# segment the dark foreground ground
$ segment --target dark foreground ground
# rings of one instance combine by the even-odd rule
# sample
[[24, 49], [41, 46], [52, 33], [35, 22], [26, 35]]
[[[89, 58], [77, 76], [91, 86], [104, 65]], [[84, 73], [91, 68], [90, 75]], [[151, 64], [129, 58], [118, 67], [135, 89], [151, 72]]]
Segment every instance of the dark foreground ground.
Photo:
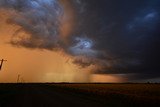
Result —
[[0, 107], [145, 107], [149, 107], [147, 106], [154, 107], [160, 107], [160, 84], [51, 84], [48, 83], [44, 84], [0, 84]]

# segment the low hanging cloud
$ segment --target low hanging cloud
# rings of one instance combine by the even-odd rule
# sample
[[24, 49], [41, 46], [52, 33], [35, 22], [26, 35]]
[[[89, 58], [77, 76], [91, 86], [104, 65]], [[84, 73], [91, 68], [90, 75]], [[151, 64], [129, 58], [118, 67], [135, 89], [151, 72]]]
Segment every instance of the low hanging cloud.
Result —
[[[159, 25], [160, 19], [160, 8], [159, 10], [160, 1], [156, 0], [157, 1], [143, 0], [136, 0], [132, 2], [125, 0], [120, 1], [108, 0], [95, 1], [91, 0], [78, 0], [76, 9], [79, 10], [78, 15], [78, 19], [77, 30], [75, 31], [75, 35], [78, 35], [82, 33], [87, 34], [87, 38], [95, 42], [91, 49], [98, 53], [94, 57], [90, 56], [84, 57], [90, 61], [81, 60], [75, 61], [80, 65], [84, 66], [85, 62], [86, 62], [86, 66], [95, 65], [97, 69], [94, 69], [94, 72], [100, 74], [123, 74], [127, 76], [132, 80], [136, 79], [159, 78], [160, 76], [159, 62], [160, 58], [160, 51], [158, 50], [160, 47], [159, 29], [160, 23]], [[78, 53], [83, 52], [82, 50]], [[90, 62], [89, 65], [87, 62]]]
[[55, 48], [59, 47], [60, 37], [60, 25], [61, 25], [60, 21], [63, 14], [63, 9], [58, 0], [0, 0], [0, 9], [4, 9], [8, 11], [5, 12], [10, 12], [10, 18], [6, 21], [10, 24], [17, 25], [20, 27], [15, 33], [12, 38], [11, 43], [12, 45], [21, 46], [29, 48], [34, 48], [47, 49], [51, 50]]

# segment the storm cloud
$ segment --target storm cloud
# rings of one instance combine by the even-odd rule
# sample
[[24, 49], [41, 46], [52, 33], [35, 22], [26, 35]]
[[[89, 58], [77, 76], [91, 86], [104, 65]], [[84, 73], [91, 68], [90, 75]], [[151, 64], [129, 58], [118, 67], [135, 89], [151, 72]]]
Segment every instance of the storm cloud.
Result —
[[73, 56], [75, 58], [72, 62], [82, 67], [87, 68], [85, 67], [96, 66], [92, 73], [105, 74], [122, 74], [128, 76], [129, 79], [142, 79], [159, 78], [160, 76], [160, 35], [159, 29], [160, 25], [160, 0], [119, 0], [69, 0], [71, 4], [72, 8], [75, 12], [76, 19], [75, 25], [70, 34], [68, 38], [68, 44], [61, 38], [60, 28], [63, 23], [61, 23], [61, 17], [65, 14], [65, 10], [61, 4], [60, 0], [0, 0], [0, 8], [9, 10], [11, 12], [12, 16], [8, 19], [8, 23], [11, 24], [20, 26], [20, 29], [17, 30], [13, 36], [11, 42], [12, 45], [21, 46], [29, 48], [33, 48], [46, 49], [53, 50], [58, 48], [62, 49], [69, 55]]
[[78, 16], [79, 20], [77, 30], [74, 35], [78, 35], [82, 33], [86, 34], [88, 38], [95, 42], [93, 49], [98, 53], [94, 61], [93, 59], [93, 65], [96, 61], [99, 69], [95, 69], [95, 73], [110, 74], [124, 74], [129, 75], [134, 74], [131, 79], [138, 79], [155, 78], [160, 77], [160, 62], [159, 64], [160, 58], [160, 33], [158, 29], [160, 25], [160, 1], [156, 0], [151, 1], [149, 0], [142, 0], [140, 1], [136, 0], [132, 1], [124, 0], [120, 1], [114, 0], [77, 0], [80, 1], [76, 4], [83, 5], [75, 8], [79, 11]]
[[62, 7], [58, 1], [56, 0], [0, 0], [0, 8], [3, 9], [4, 9], [11, 13], [10, 18], [6, 21], [10, 24], [17, 25], [20, 27], [13, 35], [11, 42], [11, 44], [19, 46], [21, 46], [29, 48], [36, 48], [49, 49], [51, 50], [58, 47], [60, 39], [59, 34], [60, 30], [60, 21], [62, 14], [63, 16], [63, 11]]

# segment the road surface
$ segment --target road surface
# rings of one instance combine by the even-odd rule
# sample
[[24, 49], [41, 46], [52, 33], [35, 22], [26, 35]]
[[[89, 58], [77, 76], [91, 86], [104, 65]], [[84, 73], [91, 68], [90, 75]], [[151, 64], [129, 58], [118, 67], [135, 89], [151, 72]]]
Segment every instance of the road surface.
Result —
[[4, 85], [6, 84], [1, 84], [0, 87], [0, 107], [109, 107], [104, 104], [95, 100], [92, 100], [95, 98], [90, 98], [86, 95], [79, 95], [75, 93], [70, 92], [65, 90], [59, 89], [53, 86], [54, 87], [44, 84], [12, 84]]

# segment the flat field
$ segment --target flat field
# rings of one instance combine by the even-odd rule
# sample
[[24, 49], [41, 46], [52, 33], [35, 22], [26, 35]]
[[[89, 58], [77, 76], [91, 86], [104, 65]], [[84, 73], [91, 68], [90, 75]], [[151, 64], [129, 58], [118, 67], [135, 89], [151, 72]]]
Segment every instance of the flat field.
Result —
[[26, 84], [0, 84], [0, 107], [62, 107], [66, 106], [75, 107], [142, 107], [146, 106], [159, 107], [160, 105], [160, 84], [97, 84], [85, 84], [79, 83], [75, 84], [63, 83], [38, 83], [34, 84], [28, 83], [24, 83]]

